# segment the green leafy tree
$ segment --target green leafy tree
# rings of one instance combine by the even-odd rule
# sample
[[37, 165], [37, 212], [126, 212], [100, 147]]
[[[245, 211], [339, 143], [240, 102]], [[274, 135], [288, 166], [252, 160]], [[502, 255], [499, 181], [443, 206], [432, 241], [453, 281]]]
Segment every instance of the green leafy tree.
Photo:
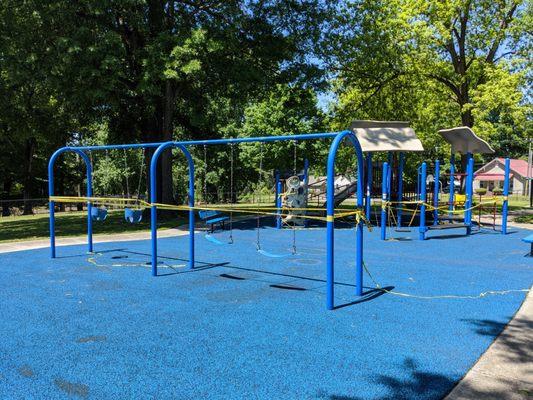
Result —
[[[43, 8], [40, 2], [29, 1], [22, 4], [12, 1], [5, 1], [0, 4], [0, 145], [4, 151], [0, 158], [0, 163], [3, 172], [2, 176], [4, 197], [9, 197], [22, 195], [24, 199], [24, 214], [32, 213], [31, 197], [43, 197], [46, 192], [43, 177], [46, 173], [46, 165], [51, 148], [57, 147], [67, 138], [72, 119], [53, 83], [53, 78], [50, 73], [54, 68], [56, 54], [49, 38], [48, 27], [43, 19]], [[16, 193], [17, 182], [20, 187], [21, 194]], [[36, 181], [36, 174], [42, 179]]]
[[[334, 72], [334, 89], [340, 101], [334, 111], [336, 123], [346, 123], [350, 119], [361, 118], [410, 120], [428, 148], [437, 155], [447, 148], [435, 134], [439, 128], [461, 125], [472, 127], [502, 151], [512, 149], [499, 143], [511, 129], [515, 136], [524, 135], [527, 110], [526, 100], [522, 96], [530, 69], [529, 58], [530, 52], [531, 5], [527, 2], [510, 0], [494, 1], [451, 0], [421, 2], [413, 0], [379, 1], [360, 0], [342, 3], [325, 45], [324, 51]], [[522, 144], [513, 151], [524, 151]]]

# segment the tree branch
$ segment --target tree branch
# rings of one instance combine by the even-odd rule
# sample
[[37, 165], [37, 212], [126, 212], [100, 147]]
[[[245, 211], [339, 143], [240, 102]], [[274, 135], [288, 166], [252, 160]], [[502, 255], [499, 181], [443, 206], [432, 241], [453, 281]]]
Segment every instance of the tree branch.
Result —
[[434, 74], [428, 74], [426, 76], [439, 82], [443, 84], [449, 88], [456, 96], [456, 97], [458, 101], [461, 96], [461, 92], [459, 87], [452, 82], [447, 78]]
[[488, 63], [494, 63], [496, 54], [500, 46], [502, 40], [504, 36], [504, 32], [505, 30], [513, 19], [514, 14], [517, 8], [517, 3], [515, 3], [509, 10], [504, 17], [500, 22], [500, 29], [494, 40], [488, 53], [485, 60]]

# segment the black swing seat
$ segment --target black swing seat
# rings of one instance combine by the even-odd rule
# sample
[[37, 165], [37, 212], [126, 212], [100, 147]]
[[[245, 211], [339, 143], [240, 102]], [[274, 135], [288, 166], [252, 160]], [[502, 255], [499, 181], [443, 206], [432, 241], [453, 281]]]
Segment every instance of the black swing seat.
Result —
[[443, 221], [447, 221], [454, 222], [461, 221], [464, 219], [460, 217], [455, 217], [443, 216], [438, 218], [440, 219], [439, 220]]
[[450, 223], [448, 224], [428, 225], [427, 228], [429, 230], [441, 230], [450, 229], [463, 228], [467, 228], [468, 226], [467, 224], [461, 223]]
[[200, 218], [204, 221], [205, 224], [210, 226], [210, 230], [212, 233], [215, 229], [215, 225], [219, 225], [224, 230], [225, 221], [229, 220], [229, 217], [215, 210], [202, 210], [198, 213]]

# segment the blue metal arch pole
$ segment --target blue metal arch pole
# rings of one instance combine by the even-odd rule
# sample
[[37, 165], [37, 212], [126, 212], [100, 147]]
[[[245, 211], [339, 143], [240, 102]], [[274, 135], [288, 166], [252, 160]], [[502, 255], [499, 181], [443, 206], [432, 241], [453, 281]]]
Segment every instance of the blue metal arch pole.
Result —
[[440, 181], [440, 160], [436, 160], [435, 163], [434, 182], [433, 205], [434, 208], [433, 213], [433, 225], [438, 225], [438, 216], [439, 218], [438, 211], [439, 203]]
[[420, 181], [420, 200], [421, 202], [420, 213], [419, 240], [425, 240], [425, 235], [427, 230], [426, 223], [426, 211], [427, 189], [426, 183], [427, 173], [427, 165], [424, 161], [421, 166]]
[[384, 162], [382, 168], [382, 186], [381, 209], [381, 216], [380, 220], [381, 236], [381, 241], [386, 239], [387, 214], [387, 209], [388, 205], [386, 204], [388, 200], [388, 186], [387, 184], [388, 180], [387, 175], [388, 177], [389, 166], [388, 162]]
[[303, 179], [304, 183], [306, 186], [307, 187], [309, 179], [309, 161], [306, 157], [306, 159], [304, 159], [304, 174]]
[[370, 222], [371, 216], [371, 207], [372, 185], [373, 181], [372, 164], [372, 153], [368, 152], [366, 155], [366, 198], [365, 202], [366, 210], [366, 217]]
[[397, 215], [397, 227], [400, 228], [402, 227], [402, 212], [403, 204], [402, 206], [403, 196], [403, 175], [405, 159], [405, 156], [403, 152], [399, 152], [399, 158], [398, 181], [398, 185], [397, 202], [398, 206]]
[[[81, 156], [86, 165], [87, 184], [86, 189], [86, 197], [92, 197], [92, 167], [89, 157], [82, 151], [76, 148], [68, 147], [63, 147], [54, 152], [49, 161], [48, 166], [48, 183], [49, 195], [50, 197], [55, 195], [54, 186], [54, 167], [56, 159], [64, 152], [73, 152]], [[49, 222], [51, 258], [56, 258], [55, 233], [55, 202], [51, 199], [49, 202]], [[92, 206], [91, 202], [87, 202], [87, 226], [88, 248], [88, 252], [93, 252], [92, 227], [92, 221], [91, 212]]]
[[393, 153], [389, 151], [388, 156], [388, 167], [389, 165], [387, 172], [387, 196], [388, 194], [387, 200], [390, 201], [391, 197], [392, 178], [393, 162]]
[[194, 236], [195, 221], [194, 206], [195, 201], [194, 180], [194, 161], [189, 151], [183, 145], [172, 142], [167, 142], [160, 145], [156, 150], [152, 156], [150, 167], [150, 194], [152, 206], [151, 207], [151, 240], [152, 276], [157, 276], [157, 208], [155, 204], [157, 201], [157, 166], [158, 160], [163, 151], [170, 148], [179, 148], [187, 158], [189, 170], [189, 191], [188, 195], [189, 215], [189, 268], [193, 270], [195, 259]]
[[510, 181], [510, 158], [505, 158], [504, 181], [503, 193], [502, 216], [502, 234], [507, 234], [507, 230], [508, 208], [508, 201]]
[[280, 172], [277, 170], [275, 170], [275, 199], [274, 204], [276, 207], [277, 203], [277, 199], [279, 194], [278, 187], [278, 183], [280, 180]]
[[[364, 194], [363, 191], [364, 167], [363, 169], [364, 161], [361, 147], [355, 135], [350, 131], [343, 131], [336, 136], [330, 146], [327, 163], [327, 266], [327, 296], [326, 305], [328, 310], [334, 309], [334, 206], [334, 192], [335, 162], [337, 151], [339, 146], [344, 139], [348, 137], [354, 148], [356, 153], [358, 166], [357, 189], [357, 207], [362, 210]], [[361, 296], [363, 286], [363, 227], [362, 223], [358, 223], [356, 229], [356, 295]]]

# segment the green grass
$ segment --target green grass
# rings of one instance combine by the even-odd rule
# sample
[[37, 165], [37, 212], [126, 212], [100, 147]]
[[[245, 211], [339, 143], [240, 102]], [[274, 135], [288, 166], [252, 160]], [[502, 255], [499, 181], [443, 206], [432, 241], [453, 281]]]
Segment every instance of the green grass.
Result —
[[[8, 217], [0, 218], [0, 242], [27, 240], [49, 237], [49, 225], [48, 214], [39, 214], [39, 215]], [[150, 230], [150, 222], [149, 218], [145, 219], [139, 223], [135, 224], [130, 224], [124, 220], [123, 212], [119, 211], [111, 211], [105, 221], [93, 221], [93, 234], [112, 234], [143, 231]], [[86, 234], [87, 230], [87, 219], [86, 212], [77, 212], [73, 213], [56, 213], [56, 234], [58, 237], [65, 236], [77, 236]], [[158, 225], [161, 228], [173, 228], [185, 223], [186, 219], [180, 216], [172, 218], [162, 218]]]
[[514, 218], [514, 222], [521, 223], [528, 223], [533, 224], [533, 214], [523, 214], [525, 215], [521, 215]]
[[[28, 240], [49, 237], [48, 214], [37, 214], [39, 215], [8, 217], [0, 218], [0, 242]], [[150, 221], [147, 217], [137, 224], [130, 224], [124, 220], [122, 211], [110, 211], [107, 219], [103, 222], [93, 221], [93, 230], [94, 234], [114, 234], [131, 232], [146, 231], [150, 230]], [[56, 213], [56, 233], [57, 237], [66, 236], [78, 236], [86, 234], [86, 212], [71, 212], [67, 213]], [[187, 223], [183, 212], [182, 216], [174, 217], [159, 218], [158, 228], [171, 228]], [[515, 211], [529, 207], [529, 202], [526, 198], [516, 199], [510, 198], [509, 209]], [[515, 218], [515, 222], [526, 223], [533, 223], [533, 215], [522, 215]], [[259, 204], [243, 203], [237, 205], [242, 208], [267, 206], [272, 207], [272, 202]], [[339, 208], [352, 209], [354, 200], [350, 199], [342, 204]], [[374, 199], [373, 209], [380, 211], [379, 199]], [[497, 206], [497, 213], [501, 213], [501, 206]], [[228, 208], [233, 207], [229, 203]], [[314, 207], [310, 203], [309, 208]]]

